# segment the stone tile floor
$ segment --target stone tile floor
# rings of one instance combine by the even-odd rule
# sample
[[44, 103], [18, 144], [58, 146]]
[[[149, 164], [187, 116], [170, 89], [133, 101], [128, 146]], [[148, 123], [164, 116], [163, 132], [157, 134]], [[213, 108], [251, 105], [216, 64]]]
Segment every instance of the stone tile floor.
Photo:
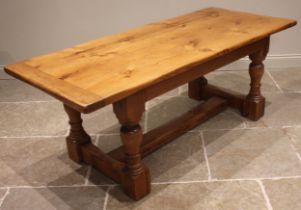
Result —
[[[60, 103], [43, 93], [0, 72], [0, 210], [81, 210], [146, 209], [229, 210], [301, 210], [301, 69], [295, 69], [269, 69], [263, 79], [263, 92], [267, 99], [266, 114], [260, 121], [252, 122], [240, 116], [236, 111], [229, 109], [191, 131], [144, 159], [151, 171], [152, 179], [152, 193], [138, 202], [134, 202], [125, 196], [117, 185], [89, 166], [76, 164], [67, 158], [64, 139], [68, 132], [67, 118]], [[187, 87], [183, 86], [149, 102], [141, 124], [145, 132], [163, 123], [195, 106], [196, 102], [187, 98], [186, 93]], [[118, 124], [112, 112], [113, 107], [109, 106], [92, 114], [84, 116], [86, 129], [92, 136], [95, 143], [106, 152], [120, 145], [118, 133]], [[235, 71], [218, 71], [207, 75], [210, 83], [243, 93], [248, 93], [249, 76], [247, 71], [239, 70]]]

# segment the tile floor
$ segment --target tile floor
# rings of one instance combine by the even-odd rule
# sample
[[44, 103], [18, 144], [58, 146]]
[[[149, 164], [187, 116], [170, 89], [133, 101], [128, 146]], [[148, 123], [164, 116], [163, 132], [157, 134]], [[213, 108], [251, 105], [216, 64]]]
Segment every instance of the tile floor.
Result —
[[[251, 122], [241, 117], [236, 111], [229, 109], [172, 142], [143, 160], [150, 167], [152, 178], [152, 193], [138, 202], [133, 202], [123, 194], [119, 187], [96, 171], [88, 166], [75, 164], [67, 158], [64, 139], [68, 132], [67, 118], [60, 103], [43, 93], [0, 72], [0, 193], [0, 210], [75, 210], [152, 209], [169, 210], [173, 209], [196, 210], [301, 210], [301, 69], [289, 69], [267, 70], [263, 80], [263, 92], [267, 99], [266, 115], [258, 122]], [[187, 87], [183, 86], [149, 102], [141, 124], [145, 132], [169, 120], [194, 106], [196, 102], [187, 98], [186, 93]], [[112, 108], [109, 106], [97, 112], [84, 116], [86, 130], [90, 133], [94, 140], [105, 152], [120, 145], [118, 133], [118, 124], [112, 112]], [[211, 83], [247, 94], [249, 79], [247, 71], [238, 70], [236, 71], [218, 71], [207, 76]]]

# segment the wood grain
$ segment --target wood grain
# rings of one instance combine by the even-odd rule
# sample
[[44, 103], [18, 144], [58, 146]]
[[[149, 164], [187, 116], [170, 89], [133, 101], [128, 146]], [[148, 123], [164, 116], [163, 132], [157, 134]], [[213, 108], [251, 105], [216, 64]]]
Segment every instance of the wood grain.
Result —
[[[122, 33], [95, 40], [60, 51], [26, 60], [13, 65], [6, 65], [5, 70], [10, 74], [42, 89], [61, 99], [67, 100], [69, 105], [81, 112], [89, 112], [106, 105], [117, 101], [139, 91], [186, 71], [186, 70], [233, 51], [243, 46], [257, 41], [296, 24], [294, 20], [263, 16], [217, 8], [209, 8], [171, 19], [154, 23]], [[50, 85], [40, 85], [49, 79], [59, 81], [56, 85], [68, 86], [72, 85], [81, 92], [85, 92], [87, 96], [82, 96], [84, 101], [72, 91], [64, 91], [64, 96], [58, 86]], [[29, 66], [26, 70], [20, 71], [24, 66]], [[42, 73], [47, 78], [40, 78]], [[27, 73], [31, 77], [26, 77]]]

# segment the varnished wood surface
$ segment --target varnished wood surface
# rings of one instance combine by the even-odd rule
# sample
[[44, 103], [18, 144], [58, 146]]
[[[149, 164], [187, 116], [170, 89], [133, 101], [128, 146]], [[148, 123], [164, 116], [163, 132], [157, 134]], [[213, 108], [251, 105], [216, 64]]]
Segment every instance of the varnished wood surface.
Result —
[[252, 43], [279, 31], [283, 30], [296, 24], [294, 20], [262, 16], [216, 8], [209, 8], [175, 18], [148, 25], [122, 33], [95, 40], [60, 51], [26, 60], [15, 64], [8, 65], [4, 68], [8, 73], [29, 83], [51, 94], [81, 112], [89, 112], [108, 104], [115, 102], [132, 94], [165, 80], [216, 57], [224, 55], [248, 44]]

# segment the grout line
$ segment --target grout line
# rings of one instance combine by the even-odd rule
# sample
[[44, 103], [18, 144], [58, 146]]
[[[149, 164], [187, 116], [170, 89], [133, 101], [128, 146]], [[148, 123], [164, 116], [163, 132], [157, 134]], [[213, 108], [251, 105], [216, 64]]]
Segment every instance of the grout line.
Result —
[[[293, 144], [294, 143], [290, 143], [290, 146], [295, 153], [297, 157], [300, 162], [301, 165], [301, 156], [297, 149]], [[290, 136], [289, 135], [288, 137], [291, 142], [292, 140]]]
[[50, 186], [12, 186], [4, 187], [0, 187], [0, 189], [8, 189], [6, 188], [15, 189], [33, 189], [50, 188], [67, 188], [84, 187], [108, 187], [112, 186], [110, 187], [118, 186], [118, 184], [99, 184], [101, 185], [90, 184], [86, 185], [82, 184], [77, 184], [73, 185], [68, 185], [54, 186], [48, 185]]
[[109, 197], [109, 193], [112, 188], [111, 186], [109, 187], [108, 188], [106, 191], [104, 202], [103, 206], [103, 210], [106, 210], [107, 209], [107, 205]]
[[[155, 185], [160, 185], [175, 184], [186, 184], [201, 183], [208, 183], [219, 182], [223, 182], [225, 181], [217, 180], [213, 179], [215, 180], [203, 180], [187, 181], [173, 181], [157, 182], [153, 182], [150, 184]], [[253, 180], [244, 180], [247, 181], [255, 181]], [[231, 181], [232, 183], [232, 180]]]
[[[120, 133], [97, 133], [99, 134], [95, 134], [93, 135], [102, 136], [111, 136], [120, 135]], [[92, 135], [91, 133], [90, 135]]]
[[301, 127], [301, 125], [297, 124], [299, 125], [290, 125], [274, 126], [264, 126], [260, 127], [262, 126], [248, 127], [235, 128], [227, 129], [202, 129], [202, 131], [222, 131], [239, 130], [248, 130], [265, 129], [282, 128], [292, 128], [290, 127], [295, 128], [293, 127], [297, 128]]
[[39, 135], [35, 136], [0, 136], [0, 140], [3, 139], [17, 139], [32, 138], [54, 138], [65, 137], [68, 135], [63, 134], [65, 135], [59, 135], [55, 136], [57, 135], [51, 136], [37, 136]]
[[273, 126], [257, 127], [243, 127], [247, 125], [245, 125], [242, 127], [227, 129], [202, 129], [203, 132], [210, 131], [210, 132], [215, 131], [231, 131], [235, 130], [233, 131], [238, 130], [249, 130], [264, 129], [280, 128], [282, 128], [282, 126], [276, 127], [278, 126]]
[[200, 131], [200, 130], [193, 129], [185, 132], [188, 133], [198, 133], [199, 135]]
[[[31, 103], [53, 103], [60, 102], [57, 100], [45, 100], [41, 101], [0, 101], [0, 104], [17, 104], [24, 103], [22, 104]], [[301, 91], [295, 90], [291, 90], [283, 91], [279, 85], [275, 82], [274, 83], [277, 87], [279, 90], [275, 92], [264, 92], [265, 96], [267, 94], [275, 94], [292, 93], [296, 93], [300, 94], [301, 92]], [[160, 96], [157, 98], [155, 99], [163, 99], [180, 98], [187, 98], [187, 96], [183, 95], [176, 95], [174, 96]], [[148, 110], [148, 106], [146, 106], [147, 111]]]
[[180, 86], [178, 87], [177, 96], [181, 96], [181, 87], [183, 86]]
[[296, 93], [300, 94], [301, 92], [301, 91], [295, 90], [287, 90], [282, 93]]
[[68, 136], [70, 132], [70, 126], [67, 127], [69, 128], [67, 128], [65, 133], [64, 136]]
[[284, 92], [280, 86], [269, 71], [267, 70], [265, 71], [270, 78], [273, 82], [274, 84], [282, 94]]
[[3, 196], [0, 200], [0, 209], [5, 199], [9, 194], [10, 192], [10, 188], [6, 188], [7, 190]]
[[[150, 183], [153, 185], [172, 184], [179, 184], [200, 183], [204, 183], [225, 182], [232, 182], [247, 181], [270, 180], [275, 181], [275, 180], [296, 179], [301, 179], [301, 175], [297, 175], [295, 176], [287, 176], [271, 177], [251, 178], [247, 178], [227, 179], [215, 179], [207, 180], [177, 181], [156, 182], [154, 182]], [[71, 185], [51, 186], [12, 186], [0, 187], [0, 189], [9, 189], [7, 188], [14, 189], [25, 189], [29, 188], [30, 189], [51, 188], [63, 188], [84, 187], [112, 187], [119, 186], [119, 184], [103, 184], [99, 185], [91, 184], [86, 185], [80, 184], [76, 184], [78, 185]]]
[[[84, 186], [85, 185], [86, 187], [89, 183], [89, 179], [91, 174], [92, 168], [91, 164], [90, 166], [89, 164], [88, 168], [85, 178]], [[100, 138], [99, 140], [99, 136], [96, 136], [95, 146], [96, 145], [98, 145]]]
[[301, 179], [301, 175], [299, 176], [293, 176], [275, 177], [271, 177], [253, 178], [246, 178], [228, 179], [218, 179], [204, 180], [186, 181], [173, 181], [159, 182], [155, 182], [151, 183], [154, 185], [169, 184], [182, 184], [199, 183], [207, 183], [224, 182], [231, 182], [248, 181], [256, 181], [261, 180], [259, 181], [265, 180], [269, 180], [276, 181], [274, 180], [292, 179]]
[[91, 174], [92, 166], [90, 165], [89, 164], [88, 168], [85, 178], [84, 186], [85, 185], [86, 187], [89, 183], [89, 179]]
[[145, 102], [145, 112], [149, 110], [149, 105], [150, 101], [155, 100], [154, 98], [150, 100]]
[[149, 113], [146, 109], [145, 113], [144, 122], [144, 131], [147, 132], [148, 130], [147, 125], [148, 119], [149, 115], [148, 117]]
[[23, 103], [21, 104], [28, 103], [47, 103], [51, 102], [52, 103], [56, 103], [60, 101], [56, 100], [48, 100], [46, 101], [13, 101], [9, 102], [1, 101], [0, 104], [18, 104]]
[[242, 120], [242, 127], [240, 128], [244, 129], [248, 129], [248, 128], [247, 124], [245, 120]]
[[248, 129], [247, 125], [245, 120], [243, 120], [243, 124], [242, 128], [244, 129]]
[[227, 71], [225, 72], [232, 71], [238, 71], [242, 72], [243, 71], [247, 71], [248, 69], [248, 64], [251, 62], [248, 60], [250, 59], [246, 59], [245, 61], [249, 61], [247, 64], [246, 62], [246, 66], [238, 68], [222, 68], [224, 67], [219, 68], [216, 70], [212, 72], [209, 73], [212, 73], [224, 72]]
[[300, 128], [301, 126], [301, 125], [289, 125], [285, 126], [282, 126], [282, 128]]
[[[45, 103], [49, 102], [53, 103], [60, 102], [59, 100], [44, 100], [40, 101], [0, 101], [0, 104], [9, 104], [32, 103]], [[270, 76], [273, 81], [273, 82], [275, 85], [280, 90], [273, 92], [264, 92], [265, 95], [270, 94], [274, 94], [291, 93], [301, 93], [301, 91], [293, 90], [291, 90], [283, 91], [276, 81]], [[180, 95], [166, 96], [159, 96], [156, 98], [154, 99], [163, 99], [180, 98], [187, 98], [187, 96], [180, 93]], [[146, 107], [147, 111], [149, 107], [147, 105]], [[1, 80], [10, 80], [8, 79], [0, 79]]]
[[[66, 133], [61, 135], [45, 136], [38, 136], [40, 135], [34, 136], [0, 136], [0, 140], [3, 139], [15, 139], [32, 138], [52, 138], [63, 137], [67, 137], [69, 133], [69, 130], [67, 129]], [[118, 133], [113, 133], [103, 134], [91, 133], [88, 135], [93, 136], [110, 136], [121, 135]]]
[[[239, 128], [223, 129], [201, 129], [202, 132], [205, 132], [210, 131], [208, 132], [217, 131], [223, 131], [242, 130], [249, 130], [264, 129], [283, 128], [300, 128], [301, 126], [301, 124], [295, 125], [290, 125], [274, 126], [270, 126], [258, 127], [260, 126], [254, 127], [246, 127], [245, 121], [243, 127]], [[69, 133], [69, 129], [67, 129], [65, 134], [61, 135], [49, 135], [42, 136], [44, 135], [30, 136], [0, 136], [0, 140], [3, 139], [12, 139], [34, 138], [47, 138], [66, 137]], [[121, 135], [118, 133], [91, 133], [88, 135], [93, 136], [110, 136]], [[189, 133], [197, 133], [200, 131], [196, 130], [190, 130]]]
[[[263, 96], [264, 97], [268, 95], [269, 95], [276, 94], [274, 95], [279, 94], [284, 94], [289, 93], [287, 91], [283, 91], [283, 92], [276, 87], [276, 90], [274, 91], [266, 91], [262, 90], [261, 92]], [[265, 84], [260, 84], [263, 85]]]
[[207, 168], [208, 178], [209, 182], [210, 181], [212, 180], [212, 176], [209, 162], [208, 157], [208, 156], [205, 144], [204, 136], [202, 131], [200, 131], [200, 133], [199, 133], [201, 138], [203, 150], [205, 160]]
[[294, 144], [295, 141], [296, 143], [297, 139], [295, 139], [295, 136], [291, 134], [287, 131], [286, 127], [284, 128], [282, 128], [282, 129], [284, 133], [288, 138], [290, 143], [289, 142], [290, 146], [295, 153], [297, 157], [301, 164], [301, 156]]
[[[224, 129], [203, 129], [200, 131], [204, 132], [223, 131], [244, 130], [249, 130], [264, 129], [283, 128], [300, 128], [301, 126], [301, 125], [297, 124], [299, 125], [290, 125], [274, 126], [256, 127], [245, 127], [245, 124], [244, 126], [240, 128]], [[0, 140], [3, 139], [13, 139], [33, 138], [48, 138], [65, 137], [69, 134], [69, 130], [67, 128], [66, 134], [60, 135], [46, 136], [48, 135], [42, 136], [44, 135], [38, 136], [40, 135], [34, 136], [0, 136]], [[88, 135], [93, 136], [112, 136], [121, 135], [118, 133], [91, 133]], [[194, 133], [199, 132], [198, 130], [190, 130], [189, 133]], [[245, 123], [244, 121], [243, 123]]]
[[301, 163], [301, 157], [300, 153], [296, 151], [296, 154], [298, 158], [300, 161]]
[[259, 180], [276, 180], [291, 179], [300, 179], [301, 177], [301, 175], [297, 175], [293, 176], [284, 176], [274, 177], [256, 178]]
[[267, 209], [269, 210], [273, 210], [273, 208], [270, 202], [270, 200], [263, 184], [261, 180], [257, 180], [257, 182], [259, 185], [263, 195], [266, 205]]

